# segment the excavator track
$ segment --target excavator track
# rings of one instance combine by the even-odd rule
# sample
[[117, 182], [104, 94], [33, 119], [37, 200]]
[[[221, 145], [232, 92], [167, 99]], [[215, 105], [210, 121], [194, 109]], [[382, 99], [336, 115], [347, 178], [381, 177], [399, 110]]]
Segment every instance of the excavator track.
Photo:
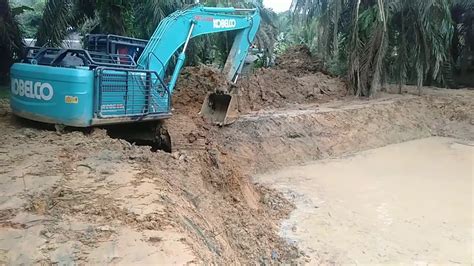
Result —
[[153, 152], [160, 150], [170, 153], [172, 152], [172, 146], [171, 137], [164, 121], [158, 121], [156, 122], [148, 122], [133, 124], [123, 124], [104, 127], [107, 131], [108, 135], [113, 138], [126, 140], [128, 142], [140, 146], [150, 146]]

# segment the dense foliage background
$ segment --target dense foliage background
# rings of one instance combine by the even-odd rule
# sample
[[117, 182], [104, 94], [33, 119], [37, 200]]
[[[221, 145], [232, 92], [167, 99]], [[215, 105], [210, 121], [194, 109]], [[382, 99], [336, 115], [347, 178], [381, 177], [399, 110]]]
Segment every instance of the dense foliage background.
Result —
[[402, 85], [407, 82], [414, 83], [419, 86], [428, 85], [456, 86], [453, 75], [460, 74], [472, 63], [474, 39], [473, 25], [474, 21], [474, 1], [470, 0], [293, 0], [293, 29], [288, 30], [296, 41], [308, 44], [323, 60], [334, 73], [347, 75], [356, 95], [370, 95], [378, 91], [383, 83], [390, 82]]
[[[205, 0], [200, 3], [210, 6], [262, 7], [263, 24], [257, 38], [257, 43], [262, 52], [259, 66], [266, 66], [271, 63], [275, 53], [283, 53], [287, 47], [296, 44], [306, 44], [323, 63], [327, 71], [347, 78], [355, 95], [364, 96], [373, 95], [387, 83], [406, 84], [429, 85], [446, 86], [454, 88], [463, 83], [472, 69], [474, 58], [474, 0], [294, 0], [290, 11], [278, 14], [263, 8], [261, 0]], [[6, 52], [6, 60], [0, 61], [0, 74], [6, 82], [9, 66], [21, 55], [23, 38], [37, 38], [36, 45], [61, 46], [72, 32], [83, 36], [88, 33], [109, 33], [148, 39], [161, 19], [176, 10], [191, 5], [194, 0], [0, 0], [0, 49]], [[232, 43], [232, 32], [198, 37], [191, 45], [189, 64], [206, 63], [223, 64]]]

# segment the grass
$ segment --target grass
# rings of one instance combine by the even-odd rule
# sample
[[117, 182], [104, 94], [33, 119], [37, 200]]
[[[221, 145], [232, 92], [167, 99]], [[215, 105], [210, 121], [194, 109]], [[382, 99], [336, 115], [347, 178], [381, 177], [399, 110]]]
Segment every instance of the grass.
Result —
[[0, 85], [0, 99], [5, 99], [9, 98], [10, 91], [8, 86], [4, 85]]

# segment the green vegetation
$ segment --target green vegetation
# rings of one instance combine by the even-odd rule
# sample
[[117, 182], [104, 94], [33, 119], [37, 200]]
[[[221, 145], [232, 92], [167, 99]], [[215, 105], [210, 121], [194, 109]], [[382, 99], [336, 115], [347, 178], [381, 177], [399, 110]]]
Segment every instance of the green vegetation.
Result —
[[[2, 54], [0, 56], [0, 84], [5, 83], [8, 79], [9, 68], [14, 61], [20, 56], [22, 52], [22, 48], [23, 44], [21, 31], [15, 16], [14, 10], [12, 10], [7, 0], [0, 0], [0, 50]], [[20, 10], [16, 10], [16, 12], [20, 12]]]
[[295, 39], [310, 46], [324, 61], [328, 69], [339, 74], [347, 74], [355, 94], [367, 96], [372, 95], [378, 91], [383, 83], [389, 82], [401, 85], [410, 82], [417, 84], [420, 89], [423, 84], [453, 85], [453, 71], [460, 70], [474, 51], [473, 42], [474, 1], [470, 0], [310, 0], [293, 0], [292, 22], [299, 30], [289, 29], [296, 35]]
[[23, 34], [24, 38], [35, 38], [36, 33], [42, 18], [42, 16], [45, 4], [45, 0], [14, 0], [10, 1], [12, 8], [21, 11], [16, 14], [16, 17], [21, 27]]
[[[263, 23], [257, 37], [256, 43], [263, 53], [258, 62], [258, 66], [267, 67], [276, 54], [281, 53], [293, 44], [306, 44], [324, 63], [327, 70], [334, 74], [347, 77], [356, 96], [369, 96], [375, 94], [387, 83], [398, 84], [400, 88], [405, 84], [430, 85], [456, 87], [456, 82], [465, 81], [466, 73], [472, 72], [474, 57], [474, 1], [468, 0], [293, 0], [292, 10], [278, 15], [262, 7], [262, 0], [201, 0], [202, 4], [210, 6], [226, 6], [249, 7], [256, 5], [262, 10]], [[0, 61], [0, 83], [7, 81], [8, 68], [21, 54], [22, 38], [37, 37], [37, 45], [61, 46], [64, 39], [73, 31], [84, 35], [90, 33], [109, 33], [148, 39], [160, 20], [176, 10], [191, 5], [195, 0], [0, 0], [0, 51], [6, 51], [6, 60]], [[208, 63], [222, 65], [230, 48], [232, 32], [197, 38], [190, 46], [189, 64]]]
[[0, 99], [4, 99], [8, 98], [10, 93], [9, 93], [10, 91], [8, 86], [4, 86], [0, 85]]
[[[69, 0], [47, 0], [43, 16], [37, 35], [37, 45], [45, 45], [60, 46], [70, 29], [79, 29], [83, 34], [92, 33], [105, 33], [123, 35], [146, 39], [150, 37], [161, 19], [178, 9], [184, 8], [195, 2], [190, 0], [173, 1], [169, 0]], [[190, 63], [195, 64], [199, 62], [215, 63], [223, 65], [231, 45], [232, 33], [224, 33], [213, 36], [206, 36], [192, 42]], [[273, 46], [276, 30], [273, 24], [276, 14], [263, 8], [261, 0], [254, 3], [262, 10], [263, 24], [257, 38], [257, 43], [263, 48], [267, 57], [272, 57]], [[249, 7], [253, 6], [252, 1], [244, 1], [234, 0], [230, 1], [214, 0], [205, 0], [200, 3], [209, 6], [228, 6]]]

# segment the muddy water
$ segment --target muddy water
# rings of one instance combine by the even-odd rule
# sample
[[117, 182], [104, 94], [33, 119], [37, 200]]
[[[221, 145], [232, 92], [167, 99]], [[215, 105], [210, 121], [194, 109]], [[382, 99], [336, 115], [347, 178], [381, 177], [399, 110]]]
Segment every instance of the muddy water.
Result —
[[293, 241], [307, 254], [309, 262], [358, 263], [456, 263], [469, 264], [473, 261], [473, 176], [474, 154], [473, 144], [446, 138], [429, 138], [385, 147], [364, 152], [346, 158], [323, 160], [308, 165], [289, 168], [257, 177], [256, 181], [270, 186], [282, 191], [295, 202], [297, 208], [283, 224], [280, 234], [289, 241]]

